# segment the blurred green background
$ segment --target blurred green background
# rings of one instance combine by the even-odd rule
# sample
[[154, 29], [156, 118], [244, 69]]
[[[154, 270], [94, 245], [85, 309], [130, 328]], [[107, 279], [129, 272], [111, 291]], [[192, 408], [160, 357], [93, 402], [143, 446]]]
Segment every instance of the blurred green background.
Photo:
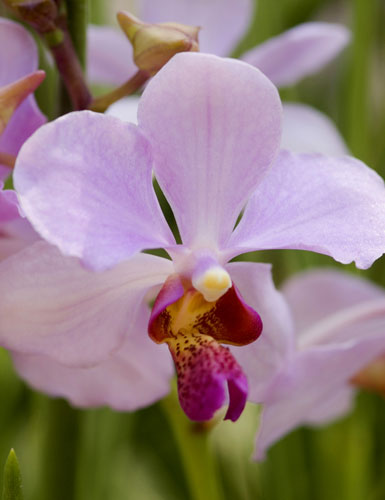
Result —
[[[218, 480], [221, 487], [217, 497], [225, 499], [308, 500], [385, 500], [385, 401], [378, 396], [366, 393], [359, 394], [354, 412], [346, 418], [321, 429], [298, 429], [271, 449], [265, 462], [258, 465], [250, 460], [258, 418], [258, 408], [250, 406], [237, 424], [221, 422], [209, 433], [201, 427], [189, 424], [175, 404], [173, 397], [133, 414], [116, 413], [108, 409], [81, 411], [70, 407], [63, 400], [51, 400], [27, 388], [14, 373], [7, 353], [0, 349], [0, 462], [4, 463], [11, 447], [16, 449], [22, 470], [26, 500], [119, 500], [125, 499], [166, 500], [180, 499], [215, 500], [207, 482]], [[283, 99], [311, 104], [329, 115], [336, 122], [353, 154], [385, 176], [385, 1], [378, 0], [259, 0], [250, 29], [233, 54], [238, 55], [252, 46], [301, 22], [319, 20], [343, 23], [351, 28], [353, 36], [351, 44], [340, 57], [317, 74], [281, 92]], [[254, 254], [249, 257], [274, 263], [274, 274], [277, 284], [294, 272], [312, 266], [334, 266], [330, 258], [291, 251]], [[98, 24], [110, 16], [111, 2], [91, 0], [89, 18]], [[385, 286], [385, 266], [383, 258], [364, 274]]]

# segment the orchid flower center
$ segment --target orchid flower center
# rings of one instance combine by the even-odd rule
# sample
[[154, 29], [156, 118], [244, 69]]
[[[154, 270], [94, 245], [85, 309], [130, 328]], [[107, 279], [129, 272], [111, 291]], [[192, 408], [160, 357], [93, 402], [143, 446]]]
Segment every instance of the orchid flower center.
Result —
[[157, 343], [167, 343], [175, 364], [178, 380], [178, 390], [180, 403], [187, 416], [196, 421], [209, 420], [219, 408], [223, 406], [228, 398], [229, 406], [225, 417], [234, 421], [241, 415], [247, 399], [248, 386], [246, 377], [230, 350], [219, 343], [245, 345], [255, 340], [261, 334], [262, 326], [260, 318], [256, 312], [244, 303], [226, 271], [222, 273], [215, 269], [213, 274], [211, 269], [203, 272], [196, 282], [174, 275], [166, 281], [155, 302], [149, 324], [149, 335]]

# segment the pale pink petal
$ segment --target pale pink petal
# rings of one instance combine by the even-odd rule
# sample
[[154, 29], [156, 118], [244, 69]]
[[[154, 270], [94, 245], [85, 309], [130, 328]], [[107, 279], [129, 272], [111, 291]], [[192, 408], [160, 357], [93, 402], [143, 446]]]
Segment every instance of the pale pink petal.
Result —
[[342, 156], [348, 154], [348, 149], [334, 123], [324, 114], [314, 108], [303, 104], [283, 103], [283, 112], [282, 135], [281, 148], [300, 153], [320, 153], [332, 156]]
[[0, 87], [13, 82], [30, 73], [34, 72], [38, 66], [38, 55], [36, 45], [32, 37], [22, 25], [4, 18], [0, 18]]
[[362, 278], [339, 271], [330, 269], [319, 269], [296, 274], [284, 283], [282, 291], [289, 305], [295, 321], [297, 335], [301, 336], [307, 328], [311, 328], [318, 322], [326, 319], [330, 316], [349, 308], [357, 307], [367, 302], [385, 298], [385, 290]]
[[137, 70], [137, 68], [133, 61], [133, 57], [132, 46], [124, 33], [120, 30], [116, 28], [104, 26], [89, 25], [87, 32], [87, 68], [88, 80], [93, 84], [117, 86], [122, 84], [130, 78]]
[[11, 190], [2, 190], [3, 186], [0, 180], [0, 228], [4, 224], [20, 217], [20, 215], [17, 198], [15, 191]]
[[139, 125], [149, 139], [154, 151], [154, 168], [156, 176], [173, 209], [184, 244], [213, 247], [224, 245], [245, 202], [262, 178], [276, 154], [280, 138], [281, 105], [276, 89], [259, 71], [242, 62], [230, 59], [223, 59], [207, 54], [190, 53], [176, 55], [153, 79], [146, 88], [139, 104], [138, 117]]
[[88, 366], [105, 359], [122, 344], [126, 335], [131, 329], [144, 296], [148, 289], [163, 282], [172, 270], [171, 261], [149, 255], [139, 254], [111, 270], [98, 273], [88, 271], [82, 267], [77, 259], [62, 256], [56, 248], [44, 242], [38, 242], [3, 262], [0, 267], [0, 344], [8, 349], [22, 353], [47, 355], [65, 364], [76, 366]]
[[292, 355], [294, 346], [294, 336], [292, 320], [288, 307], [281, 293], [275, 289], [272, 278], [270, 265], [251, 262], [235, 262], [227, 265], [227, 269], [231, 275], [233, 283], [237, 286], [246, 303], [260, 314], [263, 324], [262, 335], [253, 343], [243, 347], [232, 347], [231, 350], [248, 378], [249, 384], [249, 399], [254, 402], [262, 402], [264, 393], [272, 379]]
[[[267, 448], [287, 433], [296, 427], [308, 423], [326, 423], [329, 419], [340, 415], [343, 410], [348, 410], [351, 397], [350, 391], [346, 391], [350, 378], [385, 350], [385, 304], [378, 311], [382, 317], [382, 331], [375, 334], [367, 334], [362, 329], [360, 339], [317, 347], [300, 352], [292, 362], [286, 366], [273, 382], [265, 398], [265, 404], [257, 437], [256, 450], [256, 456], [258, 460], [263, 459]], [[363, 321], [360, 327], [365, 327], [368, 321]]]
[[16, 194], [13, 190], [1, 190], [1, 181], [0, 183], [0, 261], [17, 252], [37, 239], [37, 235], [32, 228], [27, 220], [21, 217]]
[[147, 326], [150, 310], [147, 305], [143, 305], [138, 312], [136, 323], [131, 326], [131, 332], [127, 332], [127, 337], [120, 349], [98, 365], [88, 368], [72, 368], [60, 364], [48, 356], [36, 355], [27, 355], [14, 352], [12, 355], [17, 372], [30, 384], [35, 388], [52, 396], [59, 396], [67, 398], [73, 405], [83, 407], [91, 407], [107, 405], [119, 411], [132, 411], [148, 405], [165, 396], [170, 391], [170, 380], [174, 372], [171, 357], [165, 345], [157, 345], [148, 337]]
[[348, 413], [353, 410], [354, 398], [356, 391], [354, 388], [348, 385], [344, 385], [339, 391], [332, 391], [330, 395], [326, 397], [317, 405], [308, 411], [306, 420], [307, 424], [314, 426], [322, 426], [328, 423], [343, 417]]
[[138, 15], [145, 21], [156, 23], [173, 21], [189, 25], [201, 27], [199, 38], [201, 51], [223, 56], [228, 55], [245, 33], [252, 18], [253, 8], [253, 0], [163, 0], [159, 1], [149, 0], [140, 0], [138, 5], [139, 11]]
[[355, 261], [358, 268], [367, 268], [385, 252], [385, 192], [383, 180], [373, 171], [358, 160], [348, 157], [336, 158], [307, 154], [298, 154], [282, 151], [267, 175], [259, 186], [246, 208], [243, 218], [233, 234], [228, 247], [234, 247], [233, 256], [243, 251], [282, 248], [308, 250], [332, 256], [336, 260], [345, 264]]
[[25, 218], [19, 217], [18, 218], [6, 223], [0, 225], [0, 261], [1, 261], [18, 252], [27, 246], [39, 239], [38, 235], [33, 229], [29, 222]]
[[106, 110], [105, 114], [119, 118], [120, 120], [132, 123], [137, 124], [137, 116], [138, 106], [140, 98], [135, 96], [131, 96], [120, 100], [113, 104]]
[[21, 207], [39, 234], [51, 243], [57, 245], [64, 254], [80, 257], [86, 264], [95, 269], [105, 269], [125, 260], [141, 249], [162, 247], [173, 242], [173, 237], [162, 214], [152, 187], [152, 160], [150, 146], [145, 138], [134, 125], [124, 123], [115, 118], [87, 111], [68, 114], [43, 127], [24, 145], [17, 159], [14, 175], [15, 187], [19, 194]]
[[[16, 156], [19, 150], [24, 143], [30, 136], [34, 132], [47, 121], [45, 116], [40, 111], [36, 103], [34, 96], [30, 95], [25, 100], [17, 109], [14, 113], [0, 137], [0, 151], [12, 155]], [[0, 180], [10, 174], [10, 170], [6, 167], [2, 166], [3, 175], [0, 170]]]
[[335, 57], [346, 45], [350, 39], [350, 33], [343, 25], [320, 22], [313, 22], [299, 25], [276, 37], [270, 39], [243, 55], [243, 60], [257, 67], [263, 72], [278, 86], [286, 86], [295, 84], [299, 80], [317, 71]]
[[[38, 66], [38, 55], [36, 45], [31, 35], [21, 25], [1, 17], [0, 22], [0, 87], [7, 85], [37, 70]], [[13, 115], [0, 139], [0, 151], [10, 154], [15, 155], [28, 137], [40, 126], [47, 120], [38, 108], [33, 96], [29, 96], [19, 107]], [[9, 175], [9, 169], [0, 164], [0, 181]]]

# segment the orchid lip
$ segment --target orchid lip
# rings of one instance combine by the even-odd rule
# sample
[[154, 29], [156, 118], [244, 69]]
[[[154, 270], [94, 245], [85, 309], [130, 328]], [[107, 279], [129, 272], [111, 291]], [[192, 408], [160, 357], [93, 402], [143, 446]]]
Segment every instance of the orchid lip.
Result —
[[243, 302], [242, 298], [233, 285], [216, 301], [209, 301], [185, 279], [177, 275], [172, 275], [164, 284], [154, 304], [149, 324], [149, 335], [157, 343], [166, 342], [174, 361], [178, 379], [178, 392], [181, 405], [187, 416], [193, 420], [202, 421], [211, 419], [217, 410], [225, 404], [228, 393], [229, 405], [225, 418], [234, 421], [238, 419], [247, 401], [248, 387], [246, 376], [228, 348], [219, 344], [226, 343], [236, 345], [245, 345], [257, 339], [262, 329], [262, 324], [258, 314]]

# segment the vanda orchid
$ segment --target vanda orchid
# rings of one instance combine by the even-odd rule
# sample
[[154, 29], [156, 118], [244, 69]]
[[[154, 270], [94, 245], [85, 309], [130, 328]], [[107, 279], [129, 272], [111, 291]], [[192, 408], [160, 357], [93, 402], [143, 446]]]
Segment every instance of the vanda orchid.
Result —
[[[38, 242], [6, 260], [0, 268], [0, 343], [21, 357], [18, 368], [36, 386], [51, 393], [65, 395], [79, 405], [109, 404], [119, 409], [133, 409], [164, 396], [172, 372], [164, 349], [151, 343], [145, 334], [145, 323], [152, 341], [168, 344], [176, 367], [180, 402], [187, 415], [193, 420], [208, 420], [225, 402], [228, 385], [229, 406], [226, 417], [236, 421], [245, 404], [249, 385], [251, 401], [260, 401], [281, 357], [286, 355], [288, 313], [284, 302], [272, 286], [268, 266], [244, 262], [229, 262], [233, 257], [255, 249], [294, 248], [324, 253], [345, 264], [354, 260], [358, 267], [366, 268], [385, 251], [385, 191], [382, 179], [358, 160], [347, 157], [339, 159], [280, 151], [281, 106], [276, 87], [259, 71], [246, 63], [205, 54], [178, 54], [154, 77], [144, 92], [139, 106], [138, 127], [90, 111], [71, 113], [39, 129], [23, 146], [15, 167], [14, 180], [23, 212], [46, 242]], [[153, 171], [174, 212], [182, 244], [177, 244], [160, 210], [152, 185]], [[166, 248], [171, 260], [146, 253], [142, 250]], [[256, 366], [257, 351], [269, 354]], [[225, 349], [221, 343], [244, 347]], [[146, 304], [156, 297], [152, 310]], [[243, 209], [241, 222], [233, 229]], [[23, 359], [30, 364], [24, 372]]]
[[0, 18], [0, 181], [9, 175], [10, 171], [9, 167], [13, 164], [13, 159], [26, 139], [40, 126], [47, 120], [40, 111], [32, 94], [35, 89], [42, 81], [45, 75], [43, 71], [38, 70], [38, 55], [35, 43], [31, 35], [20, 25], [4, 18]]
[[[317, 71], [336, 56], [346, 45], [350, 38], [350, 33], [343, 25], [321, 22], [310, 22], [299, 25], [276, 37], [272, 38], [242, 55], [242, 59], [258, 68], [278, 86], [284, 86], [296, 84], [300, 79]], [[246, 31], [252, 18], [254, 3], [250, 0], [207, 0], [203, 2], [199, 0], [161, 0], [157, 2], [150, 0], [136, 0], [133, 13], [147, 23], [163, 23], [172, 21], [188, 25], [201, 27], [199, 38], [201, 51], [221, 56], [229, 55]], [[127, 80], [136, 70], [132, 56], [132, 49], [124, 34], [115, 28], [104, 26], [90, 26], [88, 31], [89, 75], [91, 81], [107, 84], [118, 85]]]
[[[293, 85], [303, 78], [316, 72], [338, 55], [350, 40], [350, 34], [347, 28], [342, 25], [323, 22], [309, 22], [297, 26], [276, 37], [270, 39], [242, 55], [241, 59], [257, 67], [277, 86]], [[142, 0], [135, 2], [134, 13], [147, 23], [160, 23], [173, 21], [202, 27], [199, 33], [199, 45], [201, 51], [222, 56], [229, 54], [246, 30], [252, 16], [253, 1], [245, 0], [208, 0], [204, 2], [193, 0], [165, 0], [157, 2]], [[347, 153], [332, 122], [323, 114], [309, 106], [297, 103], [283, 103], [283, 133], [282, 144], [286, 149], [303, 152], [318, 152], [335, 155]], [[90, 80], [94, 82], [115, 85], [121, 84], [136, 72], [137, 68], [134, 63], [132, 47], [123, 33], [115, 28], [103, 26], [90, 26], [88, 33], [89, 62], [88, 67]], [[134, 95], [115, 102], [108, 110], [108, 114], [136, 123], [139, 98]]]
[[265, 451], [269, 446], [295, 427], [305, 424], [321, 425], [344, 414], [350, 408], [354, 393], [354, 386], [364, 387], [385, 394], [385, 294], [384, 290], [361, 278], [355, 277], [333, 270], [322, 269], [300, 273], [287, 281], [282, 290], [294, 317], [296, 336], [279, 371], [269, 384], [263, 397], [265, 403], [257, 439], [256, 458], [263, 458]]

